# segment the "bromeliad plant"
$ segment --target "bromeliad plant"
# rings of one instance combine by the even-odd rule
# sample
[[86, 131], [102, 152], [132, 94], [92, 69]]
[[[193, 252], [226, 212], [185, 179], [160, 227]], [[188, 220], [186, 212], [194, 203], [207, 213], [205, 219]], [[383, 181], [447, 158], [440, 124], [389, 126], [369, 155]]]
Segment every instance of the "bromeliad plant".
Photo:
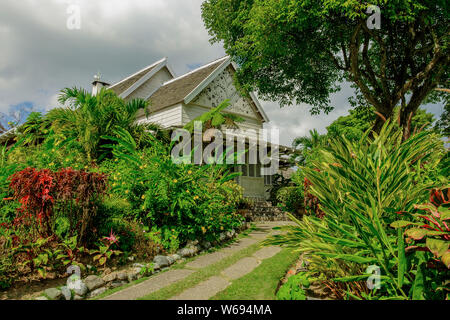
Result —
[[[321, 161], [313, 161], [311, 168], [302, 168], [311, 185], [310, 192], [319, 199], [321, 209], [325, 214], [323, 219], [307, 215], [301, 220], [295, 220], [297, 227], [287, 227], [288, 234], [276, 236], [268, 242], [296, 247], [301, 252], [308, 253], [311, 269], [323, 274], [329, 279], [326, 283], [346, 293], [347, 297], [369, 299], [405, 299], [436, 298], [432, 284], [422, 285], [426, 278], [418, 271], [422, 270], [421, 261], [418, 257], [406, 256], [403, 232], [392, 229], [389, 225], [398, 219], [397, 211], [411, 211], [415, 204], [423, 202], [426, 191], [434, 187], [445, 185], [445, 182], [432, 182], [427, 180], [428, 171], [421, 169], [426, 162], [428, 170], [434, 170], [439, 163], [442, 153], [442, 144], [439, 137], [429, 132], [421, 132], [402, 143], [402, 133], [391, 124], [386, 123], [380, 133], [369, 137], [369, 131], [360, 141], [352, 142], [341, 136], [329, 142], [329, 146], [322, 149]], [[364, 282], [373, 274], [366, 274], [365, 269], [371, 265], [377, 265], [381, 270], [382, 288], [369, 294]]]

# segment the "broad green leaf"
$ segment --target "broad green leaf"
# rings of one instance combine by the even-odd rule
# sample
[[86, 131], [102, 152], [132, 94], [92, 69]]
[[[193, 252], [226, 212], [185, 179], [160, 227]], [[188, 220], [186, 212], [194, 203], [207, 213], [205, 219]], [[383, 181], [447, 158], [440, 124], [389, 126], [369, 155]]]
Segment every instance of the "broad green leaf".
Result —
[[424, 290], [424, 282], [425, 278], [424, 273], [424, 268], [422, 263], [418, 267], [415, 278], [412, 290], [412, 299], [415, 300], [423, 300], [424, 298], [423, 294]]
[[439, 258], [445, 254], [448, 250], [450, 245], [450, 241], [440, 240], [439, 239], [427, 238], [426, 241], [426, 245], [434, 255], [438, 258]]
[[445, 264], [448, 269], [450, 269], [450, 251], [448, 251], [442, 255], [441, 259], [444, 264]]
[[106, 263], [107, 259], [106, 257], [102, 257], [101, 259], [100, 257], [99, 263], [100, 265], [104, 265]]
[[400, 220], [393, 222], [390, 226], [397, 229], [398, 228], [403, 228], [407, 226], [414, 225], [421, 225], [418, 223], [411, 222], [409, 221]]
[[421, 228], [410, 228], [412, 229], [408, 229], [405, 233], [407, 236], [415, 240], [420, 240], [425, 236], [428, 234], [428, 230]]
[[[332, 280], [338, 282], [352, 282], [365, 280], [371, 276], [373, 276], [373, 274], [362, 274], [364, 275], [350, 276], [337, 278], [333, 278]], [[380, 276], [380, 279], [386, 280], [390, 280], [390, 278], [386, 276]]]
[[39, 273], [41, 277], [45, 279], [46, 277], [46, 271], [44, 269], [40, 268], [38, 269], [38, 273]]

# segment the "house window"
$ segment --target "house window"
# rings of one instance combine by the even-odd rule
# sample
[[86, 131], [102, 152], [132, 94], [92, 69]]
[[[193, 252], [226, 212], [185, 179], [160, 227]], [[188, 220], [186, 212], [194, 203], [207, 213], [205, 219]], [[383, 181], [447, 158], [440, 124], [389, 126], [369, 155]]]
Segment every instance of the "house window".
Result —
[[256, 165], [252, 164], [250, 164], [249, 167], [249, 176], [251, 177], [255, 177], [256, 175]]
[[257, 164], [256, 167], [256, 177], [260, 178], [261, 176], [261, 168], [262, 168], [261, 164]]
[[241, 165], [242, 175], [243, 176], [248, 176], [248, 170], [247, 165]]
[[265, 177], [264, 175], [265, 185], [272, 185], [273, 183], [273, 177], [275, 176], [271, 175], [266, 175]]

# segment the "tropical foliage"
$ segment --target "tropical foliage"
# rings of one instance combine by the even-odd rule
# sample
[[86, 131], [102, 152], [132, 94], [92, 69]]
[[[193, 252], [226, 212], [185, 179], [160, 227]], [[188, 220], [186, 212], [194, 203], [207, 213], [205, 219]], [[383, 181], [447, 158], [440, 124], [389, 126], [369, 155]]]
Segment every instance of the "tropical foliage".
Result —
[[[303, 175], [309, 180], [309, 192], [318, 199], [323, 216], [307, 215], [300, 219], [292, 218], [296, 223], [296, 227], [287, 227], [288, 234], [275, 236], [269, 243], [297, 247], [298, 251], [307, 253], [310, 263], [309, 268], [324, 286], [331, 287], [339, 298], [374, 299], [444, 299], [448, 288], [448, 270], [446, 265], [433, 263], [437, 267], [431, 268], [429, 262], [444, 256], [447, 244], [445, 230], [430, 234], [429, 244], [434, 246], [426, 251], [406, 249], [405, 226], [415, 223], [412, 216], [408, 223], [398, 222], [400, 213], [413, 212], [417, 205], [426, 201], [430, 189], [447, 187], [447, 177], [439, 175], [439, 163], [444, 153], [440, 137], [431, 131], [423, 131], [402, 142], [402, 132], [393, 124], [386, 123], [380, 133], [369, 137], [369, 130], [358, 141], [351, 141], [343, 136], [337, 137], [320, 149], [321, 157], [302, 169]], [[372, 274], [365, 271], [374, 264], [381, 269], [381, 288], [371, 291], [364, 283]], [[439, 214], [441, 230], [445, 225], [446, 215]], [[433, 207], [434, 215], [441, 211]], [[423, 233], [428, 234], [429, 229], [421, 229]], [[415, 232], [406, 230], [406, 236]], [[433, 240], [445, 241], [438, 244]], [[391, 228], [392, 223], [398, 230]]]
[[223, 111], [231, 105], [230, 100], [225, 100], [218, 106], [205, 113], [194, 119], [184, 126], [185, 129], [192, 133], [194, 130], [194, 126], [195, 122], [201, 122], [203, 126], [202, 130], [205, 131], [212, 128], [221, 129], [222, 125], [229, 129], [234, 129], [238, 128], [238, 123], [243, 122], [244, 119], [236, 115], [228, 113], [223, 113]]
[[130, 134], [122, 130], [118, 129], [115, 134], [120, 138], [108, 137], [116, 141], [117, 145], [110, 145], [117, 160], [104, 162], [104, 169], [111, 174], [113, 181], [113, 191], [125, 197], [132, 206], [132, 211], [136, 218], [161, 231], [163, 240], [170, 245], [172, 237], [178, 242], [203, 238], [213, 241], [222, 231], [228, 231], [238, 226], [241, 220], [235, 213], [237, 206], [242, 198], [242, 189], [230, 181], [237, 175], [230, 173], [226, 166], [205, 165], [200, 167], [192, 164], [177, 164], [172, 161], [171, 154], [172, 144], [168, 145], [162, 143], [155, 139], [151, 140], [152, 147], [139, 151]]
[[[126, 258], [132, 255], [140, 259], [151, 259], [160, 252], [174, 252], [190, 240], [216, 241], [221, 233], [241, 227], [242, 217], [236, 214], [238, 205], [242, 200], [242, 189], [232, 181], [236, 174], [231, 174], [227, 166], [197, 166], [172, 163], [170, 133], [151, 123], [138, 124], [136, 118], [146, 118], [148, 103], [142, 100], [124, 101], [111, 91], [104, 89], [94, 96], [81, 89], [63, 89], [59, 100], [66, 106], [50, 110], [47, 114], [32, 113], [24, 124], [17, 128], [16, 143], [4, 146], [0, 151], [0, 287], [6, 288], [18, 281], [26, 281], [64, 276], [67, 265], [79, 265], [82, 269], [87, 263], [102, 268], [128, 262]], [[223, 115], [219, 112], [229, 105], [225, 102], [204, 121], [213, 127], [240, 119]]]

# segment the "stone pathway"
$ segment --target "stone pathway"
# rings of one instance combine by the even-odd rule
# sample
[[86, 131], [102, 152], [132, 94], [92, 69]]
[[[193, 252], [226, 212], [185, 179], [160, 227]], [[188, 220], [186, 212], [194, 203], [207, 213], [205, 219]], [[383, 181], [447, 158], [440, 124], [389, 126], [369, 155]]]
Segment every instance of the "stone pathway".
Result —
[[134, 300], [161, 289], [167, 286], [185, 278], [194, 272], [194, 270], [182, 269], [172, 270], [160, 274], [151, 278], [151, 279], [117, 292], [103, 299], [104, 300]]
[[[186, 264], [183, 269], [170, 270], [153, 277], [141, 283], [117, 292], [103, 299], [104, 300], [134, 300], [145, 296], [186, 278], [193, 273], [201, 269], [214, 264], [250, 246], [263, 241], [270, 235], [279, 232], [272, 230], [273, 227], [285, 225], [291, 222], [269, 222], [259, 223], [256, 225], [257, 229], [244, 238], [218, 251], [209, 254], [203, 255]], [[243, 258], [224, 270], [219, 274], [215, 275], [193, 287], [188, 289], [176, 296], [171, 298], [171, 300], [206, 300], [214, 296], [225, 289], [235, 280], [251, 272], [264, 260], [272, 257], [282, 250], [278, 247], [264, 247], [248, 257]]]
[[171, 300], [207, 300], [228, 287], [232, 281], [240, 278], [251, 272], [264, 260], [272, 257], [281, 251], [281, 248], [277, 247], [266, 247], [256, 252], [250, 257], [246, 257], [240, 260], [233, 265], [221, 272], [220, 276], [214, 276], [199, 284], [170, 299]]

